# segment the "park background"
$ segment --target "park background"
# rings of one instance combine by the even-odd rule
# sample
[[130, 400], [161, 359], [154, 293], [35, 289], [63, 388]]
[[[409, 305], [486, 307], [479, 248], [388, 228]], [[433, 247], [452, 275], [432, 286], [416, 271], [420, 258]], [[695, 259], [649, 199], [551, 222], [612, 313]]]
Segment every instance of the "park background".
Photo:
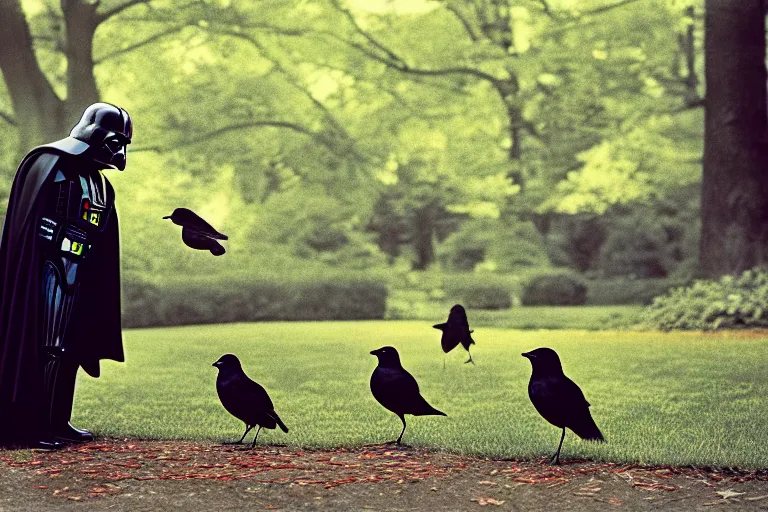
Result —
[[[286, 423], [316, 426], [287, 440], [301, 444], [352, 444], [387, 435], [392, 423], [367, 394], [371, 348], [394, 343], [425, 388], [459, 418], [441, 431], [433, 418], [413, 442], [493, 455], [530, 455], [547, 451], [553, 432], [525, 401], [528, 371], [519, 353], [545, 344], [561, 352], [567, 370], [600, 408], [594, 415], [614, 442], [605, 447], [581, 446], [578, 453], [616, 459], [765, 466], [768, 454], [755, 450], [766, 411], [762, 331], [721, 334], [662, 334], [655, 330], [762, 327], [768, 323], [768, 277], [758, 268], [767, 257], [765, 14], [760, 2], [665, 0], [267, 0], [256, 2], [229, 0], [0, 0], [0, 215], [19, 159], [33, 146], [65, 137], [86, 106], [101, 99], [126, 108], [135, 123], [126, 172], [106, 172], [116, 189], [121, 232], [124, 323], [126, 330], [127, 364], [109, 365], [100, 381], [81, 379], [76, 413], [102, 434], [173, 438], [223, 436], [237, 429], [216, 403], [210, 363], [224, 352], [237, 352], [249, 373], [268, 387], [277, 405], [291, 401]], [[453, 303], [465, 305], [477, 340], [477, 368], [462, 364], [454, 352], [445, 371], [434, 324], [443, 321]], [[230, 238], [222, 258], [184, 247], [178, 227], [161, 219], [177, 207], [192, 208]], [[486, 438], [469, 438], [461, 416], [486, 431]], [[317, 410], [334, 389], [344, 402]], [[501, 425], [523, 424], [512, 438]], [[359, 417], [349, 413], [360, 402], [369, 408]], [[331, 435], [341, 416], [350, 428]], [[455, 383], [462, 382], [464, 396], [452, 397]], [[204, 327], [158, 327], [225, 323]], [[276, 320], [290, 323], [231, 323]]]

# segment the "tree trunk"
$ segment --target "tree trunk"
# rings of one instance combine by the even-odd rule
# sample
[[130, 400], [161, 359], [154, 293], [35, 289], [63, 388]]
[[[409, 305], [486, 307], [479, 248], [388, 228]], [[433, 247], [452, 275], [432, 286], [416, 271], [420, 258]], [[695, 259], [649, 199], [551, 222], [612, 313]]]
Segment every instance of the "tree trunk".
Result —
[[85, 109], [90, 105], [99, 101], [99, 94], [94, 75], [93, 42], [95, 31], [100, 21], [97, 12], [98, 2], [87, 3], [82, 0], [61, 0], [61, 6], [64, 17], [66, 32], [67, 84], [68, 95], [65, 108], [67, 131], [77, 122]]
[[698, 270], [703, 277], [715, 277], [725, 274], [736, 274], [746, 269], [768, 262], [768, 147], [768, 112], [766, 104], [765, 23], [763, 0], [706, 0], [705, 31], [706, 86], [705, 129], [701, 213], [702, 227]]
[[40, 68], [34, 52], [31, 34], [19, 0], [0, 0], [0, 33], [3, 37], [0, 41], [0, 66], [11, 100], [18, 128], [19, 142], [19, 152], [22, 157], [31, 147], [62, 137], [60, 123], [64, 106]]
[[93, 69], [92, 49], [94, 33], [100, 21], [96, 11], [97, 3], [87, 3], [82, 0], [61, 0], [61, 6], [66, 27], [67, 99], [63, 100], [58, 97], [49, 81], [42, 71], [36, 58], [30, 30], [19, 0], [0, 0], [0, 34], [4, 35], [0, 43], [0, 66], [12, 103], [18, 129], [18, 158], [22, 157], [31, 147], [64, 138], [80, 117], [85, 107], [100, 100]]
[[424, 270], [435, 260], [434, 237], [434, 226], [433, 209], [431, 205], [427, 205], [419, 208], [415, 211], [413, 241], [416, 259], [412, 266], [414, 270]]

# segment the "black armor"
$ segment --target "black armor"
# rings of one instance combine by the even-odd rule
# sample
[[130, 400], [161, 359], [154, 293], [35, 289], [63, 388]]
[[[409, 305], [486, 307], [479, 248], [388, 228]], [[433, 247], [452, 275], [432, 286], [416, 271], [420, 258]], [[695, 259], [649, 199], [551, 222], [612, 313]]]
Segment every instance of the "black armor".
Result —
[[[119, 272], [117, 240], [117, 219], [114, 210], [114, 191], [102, 173], [103, 168], [125, 169], [125, 146], [131, 141], [132, 125], [127, 113], [114, 105], [98, 103], [88, 108], [68, 138], [33, 150], [21, 164], [12, 190], [0, 253], [0, 283], [19, 288], [18, 280], [7, 271], [13, 264], [32, 274], [24, 284], [37, 294], [30, 307], [22, 308], [28, 322], [37, 322], [36, 328], [21, 330], [35, 339], [35, 350], [27, 350], [24, 339], [20, 340], [21, 347], [13, 347], [15, 331], [13, 308], [15, 304], [4, 291], [0, 311], [0, 415], [7, 410], [35, 432], [36, 442], [43, 446], [52, 446], [61, 441], [83, 441], [93, 439], [90, 433], [76, 429], [69, 424], [77, 370], [80, 365], [91, 375], [99, 376], [98, 360], [104, 358], [122, 360], [119, 318]], [[9, 368], [13, 357], [36, 352], [36, 380], [20, 374], [22, 368]], [[22, 438], [17, 425], [5, 428], [0, 419], [0, 444], [35, 444], [35, 440]], [[35, 269], [26, 270], [29, 262], [11, 257], [15, 244], [29, 246]], [[24, 401], [38, 400], [37, 407], [31, 406]], [[19, 382], [27, 383], [19, 393]], [[13, 393], [5, 388], [13, 383]], [[24, 372], [32, 365], [24, 363]], [[25, 198], [32, 204], [22, 204]]]

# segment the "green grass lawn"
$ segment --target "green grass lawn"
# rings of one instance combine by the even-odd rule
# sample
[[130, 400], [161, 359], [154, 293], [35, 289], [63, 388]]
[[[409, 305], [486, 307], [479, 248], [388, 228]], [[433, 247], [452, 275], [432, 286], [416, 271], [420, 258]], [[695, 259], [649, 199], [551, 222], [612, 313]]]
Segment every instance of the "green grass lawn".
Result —
[[609, 442], [604, 445], [582, 442], [569, 432], [564, 445], [564, 457], [582, 456], [617, 461], [768, 468], [768, 337], [750, 337], [734, 334], [670, 334], [641, 332], [529, 331], [476, 328], [475, 366], [462, 364], [466, 355], [460, 348], [444, 358], [439, 346], [439, 334], [426, 322], [345, 322], [233, 324], [125, 331], [126, 363], [103, 362], [100, 380], [80, 374], [73, 423], [102, 435], [154, 439], [195, 439], [217, 441], [238, 439], [244, 426], [224, 411], [215, 393], [216, 369], [210, 365], [225, 352], [238, 354], [248, 374], [267, 388], [290, 432], [262, 431], [262, 442], [317, 447], [349, 446], [394, 440], [402, 427], [398, 419], [375, 402], [367, 384], [377, 359], [368, 352], [386, 344], [399, 349], [404, 366], [418, 379], [424, 397], [449, 417], [408, 417], [409, 425], [404, 440], [407, 444], [496, 457], [534, 457], [554, 452], [560, 432], [539, 417], [528, 400], [526, 388], [531, 366], [519, 353], [541, 346], [550, 346], [560, 353], [566, 374], [579, 384], [592, 405], [593, 416]]
[[[477, 326], [513, 329], [574, 329], [597, 330], [629, 328], [638, 322], [643, 306], [633, 305], [620, 305], [618, 306], [575, 306], [563, 307], [537, 306], [515, 307], [505, 310], [483, 310], [471, 309], [468, 313], [469, 324], [473, 328]], [[427, 294], [419, 291], [400, 291], [396, 290], [388, 300], [387, 317], [394, 320], [416, 320], [433, 323], [444, 322], [454, 302], [446, 301], [431, 301], [426, 299]]]

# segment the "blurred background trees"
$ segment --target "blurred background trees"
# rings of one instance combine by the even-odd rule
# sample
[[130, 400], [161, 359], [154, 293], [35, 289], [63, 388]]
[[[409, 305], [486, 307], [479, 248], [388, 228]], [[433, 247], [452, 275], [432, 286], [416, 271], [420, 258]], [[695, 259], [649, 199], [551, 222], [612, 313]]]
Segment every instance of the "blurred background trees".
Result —
[[[681, 283], [696, 274], [735, 273], [764, 259], [763, 241], [751, 243], [765, 210], [759, 167], [765, 163], [765, 31], [761, 1], [747, 10], [738, 1], [708, 0], [707, 9], [730, 8], [741, 16], [718, 21], [708, 16], [708, 79], [722, 84], [706, 100], [725, 104], [707, 111], [709, 152], [704, 152], [704, 4], [691, 0], [225, 0], [0, 0], [0, 71], [0, 193], [2, 210], [18, 158], [34, 145], [65, 136], [85, 106], [98, 99], [118, 104], [131, 112], [136, 128], [126, 173], [108, 173], [117, 190], [127, 275], [151, 281], [159, 276], [245, 272], [256, 275], [347, 270], [379, 275], [406, 287], [422, 281], [414, 272], [508, 276], [572, 273], [588, 279], [666, 279]], [[193, 208], [230, 236], [227, 255], [219, 259], [184, 249], [176, 229], [160, 219], [178, 205]], [[732, 104], [753, 116], [719, 143], [715, 136]], [[750, 148], [751, 181], [729, 179], [731, 162], [737, 161]], [[722, 220], [745, 208], [742, 232]], [[721, 234], [740, 247], [726, 254], [717, 251]], [[762, 191], [732, 201], [734, 188]], [[706, 204], [700, 216], [703, 157]], [[739, 54], [744, 43], [754, 52]], [[753, 143], [741, 138], [751, 130]]]

